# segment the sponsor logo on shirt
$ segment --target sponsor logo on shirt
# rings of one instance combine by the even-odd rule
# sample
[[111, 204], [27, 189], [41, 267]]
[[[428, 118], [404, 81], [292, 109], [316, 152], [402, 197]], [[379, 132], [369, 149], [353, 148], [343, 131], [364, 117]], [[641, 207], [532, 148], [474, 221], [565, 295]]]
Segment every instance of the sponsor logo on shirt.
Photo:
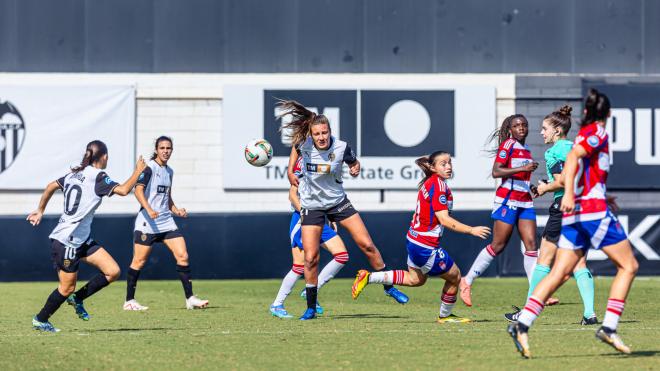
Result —
[[168, 193], [170, 187], [161, 185], [157, 186], [157, 193]]
[[587, 142], [590, 146], [595, 148], [599, 143], [599, 139], [596, 135], [592, 135], [587, 138]]
[[330, 165], [326, 164], [319, 164], [307, 163], [306, 166], [307, 171], [315, 173], [326, 174], [330, 173], [331, 167]]

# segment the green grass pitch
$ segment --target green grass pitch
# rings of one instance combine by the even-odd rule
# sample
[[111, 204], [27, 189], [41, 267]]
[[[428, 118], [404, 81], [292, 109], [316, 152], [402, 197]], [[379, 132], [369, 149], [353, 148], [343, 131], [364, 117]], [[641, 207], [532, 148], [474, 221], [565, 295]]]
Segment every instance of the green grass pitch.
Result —
[[[194, 281], [195, 291], [212, 302], [207, 310], [186, 311], [179, 281], [140, 281], [137, 299], [151, 308], [146, 312], [126, 312], [122, 310], [125, 282], [115, 283], [85, 302], [92, 318], [89, 322], [80, 321], [66, 303], [51, 320], [62, 332], [55, 334], [42, 334], [31, 329], [31, 318], [40, 308], [56, 283], [1, 283], [0, 287], [4, 300], [0, 314], [0, 369], [20, 369], [407, 369], [463, 370], [482, 369], [660, 369], [660, 278], [640, 278], [635, 282], [618, 331], [635, 353], [630, 356], [620, 355], [594, 338], [595, 327], [579, 326], [582, 308], [574, 281], [568, 281], [558, 294], [562, 304], [547, 308], [530, 333], [533, 359], [525, 360], [520, 358], [505, 330], [507, 324], [501, 315], [513, 304], [522, 305], [527, 288], [523, 278], [479, 279], [473, 289], [474, 308], [466, 308], [459, 300], [454, 313], [474, 319], [470, 324], [439, 324], [435, 322], [438, 310], [441, 280], [431, 278], [425, 287], [403, 289], [412, 298], [407, 306], [396, 304], [376, 285], [368, 286], [357, 302], [350, 297], [350, 279], [334, 280], [321, 290], [319, 299], [327, 313], [315, 321], [282, 320], [270, 316], [268, 308], [279, 286], [279, 280], [217, 281]], [[596, 278], [596, 306], [598, 317], [602, 320], [611, 278]], [[303, 285], [299, 283], [287, 302], [288, 311], [297, 316], [304, 310], [304, 303], [298, 294]]]

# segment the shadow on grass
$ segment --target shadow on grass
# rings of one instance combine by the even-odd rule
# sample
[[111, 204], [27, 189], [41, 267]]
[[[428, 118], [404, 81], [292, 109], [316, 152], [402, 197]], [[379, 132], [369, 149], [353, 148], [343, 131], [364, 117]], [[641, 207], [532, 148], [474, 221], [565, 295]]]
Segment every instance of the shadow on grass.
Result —
[[187, 327], [185, 328], [178, 328], [156, 327], [151, 328], [116, 328], [96, 329], [92, 329], [84, 331], [85, 332], [95, 333], [98, 332], [132, 332], [153, 331], [173, 331], [190, 330], [192, 329]]
[[617, 357], [652, 357], [660, 354], [660, 351], [656, 350], [648, 350], [644, 351], [632, 351], [632, 353], [628, 355], [623, 354], [619, 353], [611, 353], [603, 354], [600, 356]]
[[598, 357], [602, 356], [611, 357], [623, 358], [634, 357], [652, 357], [660, 354], [660, 351], [656, 350], [649, 350], [647, 351], [634, 351], [630, 354], [626, 355], [626, 354], [614, 352], [598, 354], [590, 354], [568, 355], [540, 356], [534, 356], [535, 359], [544, 358], [542, 359], [549, 358], [547, 359], [556, 358], [583, 358]]
[[[204, 308], [199, 309], [201, 308], [192, 309], [195, 311], [202, 311], [224, 309], [229, 309], [233, 307], [225, 306], [208, 306]], [[182, 308], [178, 307], [175, 309], [181, 310], [188, 311], [188, 309], [184, 307]]]
[[407, 317], [400, 316], [394, 315], [387, 315], [376, 313], [364, 313], [360, 314], [356, 314], [336, 315], [332, 315], [326, 316], [327, 318], [340, 319], [366, 318], [390, 319], [405, 318], [409, 318]]

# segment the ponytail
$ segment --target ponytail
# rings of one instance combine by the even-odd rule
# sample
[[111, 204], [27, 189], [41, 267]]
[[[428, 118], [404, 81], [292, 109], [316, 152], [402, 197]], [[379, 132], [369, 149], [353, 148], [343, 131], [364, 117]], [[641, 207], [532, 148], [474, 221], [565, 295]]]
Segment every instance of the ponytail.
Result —
[[430, 168], [434, 163], [436, 158], [442, 155], [449, 154], [448, 152], [439, 150], [434, 152], [428, 156], [423, 156], [415, 160], [415, 164], [421, 169], [424, 174], [423, 178], [418, 184], [418, 189], [422, 187], [425, 182], [436, 173]]
[[95, 140], [87, 144], [85, 153], [81, 162], [79, 166], [72, 168], [72, 172], [76, 173], [81, 171], [88, 166], [93, 164], [99, 161], [102, 157], [108, 153], [107, 146], [101, 140]]
[[309, 110], [299, 103], [293, 100], [279, 100], [278, 105], [281, 111], [278, 120], [287, 115], [291, 115], [292, 119], [288, 124], [281, 126], [280, 131], [291, 128], [291, 134], [287, 134], [291, 138], [292, 146], [296, 147], [304, 142], [307, 138], [313, 125], [320, 124], [326, 124], [330, 129], [329, 121], [326, 116], [317, 114]]
[[608, 97], [595, 89], [590, 88], [584, 102], [584, 115], [581, 122], [581, 126], [584, 126], [596, 121], [605, 121], [610, 111], [611, 106]]
[[571, 121], [571, 117], [572, 107], [568, 105], [564, 105], [559, 109], [545, 116], [544, 121], [547, 119], [553, 128], [560, 128], [562, 132], [562, 136], [566, 136], [570, 130], [572, 125]]

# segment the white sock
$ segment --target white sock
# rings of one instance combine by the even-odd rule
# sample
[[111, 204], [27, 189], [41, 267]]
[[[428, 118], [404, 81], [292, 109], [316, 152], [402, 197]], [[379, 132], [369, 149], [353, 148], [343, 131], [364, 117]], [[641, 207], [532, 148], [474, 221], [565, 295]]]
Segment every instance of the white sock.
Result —
[[406, 271], [402, 270], [391, 270], [393, 271], [375, 272], [371, 273], [369, 277], [369, 283], [381, 283], [385, 285], [402, 285], [405, 278]]
[[439, 317], [444, 318], [444, 317], [448, 317], [451, 313], [456, 302], [456, 294], [452, 295], [447, 294], [443, 293], [441, 297], [441, 301]]
[[479, 276], [485, 272], [493, 260], [496, 255], [492, 248], [490, 244], [483, 249], [482, 249], [465, 277], [468, 284], [471, 285], [475, 278]]
[[319, 289], [334, 277], [345, 265], [348, 261], [348, 252], [340, 252], [342, 253], [335, 254], [333, 260], [326, 264], [320, 273], [318, 277], [318, 287]]
[[518, 322], [523, 324], [527, 326], [527, 327], [531, 327], [536, 318], [540, 315], [544, 308], [544, 304], [538, 299], [532, 296], [531, 295], [528, 299], [526, 304], [517, 320]]
[[393, 283], [393, 276], [392, 271], [386, 271], [382, 272], [374, 272], [370, 273], [368, 281], [370, 283], [380, 283], [390, 285]]
[[304, 266], [300, 265], [294, 265], [293, 267], [283, 279], [279, 290], [275, 300], [272, 305], [275, 306], [283, 305], [285, 300], [292, 290], [296, 283], [298, 279], [302, 277], [304, 268]]
[[531, 283], [532, 275], [534, 271], [538, 255], [538, 251], [525, 251], [523, 254], [523, 263], [525, 272], [527, 276], [529, 282]]
[[625, 301], [617, 299], [610, 298], [608, 299], [607, 308], [604, 319], [602, 325], [612, 330], [616, 330], [625, 305]]

